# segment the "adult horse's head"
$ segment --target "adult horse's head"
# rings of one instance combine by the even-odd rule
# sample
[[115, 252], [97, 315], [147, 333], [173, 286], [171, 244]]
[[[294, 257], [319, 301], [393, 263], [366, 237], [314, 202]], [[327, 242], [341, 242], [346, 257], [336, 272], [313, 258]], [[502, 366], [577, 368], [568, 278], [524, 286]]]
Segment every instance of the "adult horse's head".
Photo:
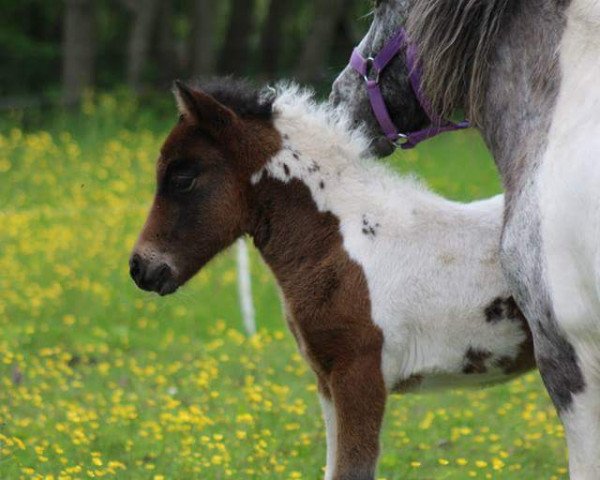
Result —
[[[334, 83], [330, 99], [333, 104], [347, 111], [356, 123], [362, 122], [372, 139], [371, 153], [382, 157], [393, 152], [394, 146], [389, 130], [375, 114], [375, 110], [386, 110], [395, 132], [423, 139], [424, 126], [446, 124], [449, 130], [466, 127], [466, 122], [454, 126], [441, 119], [450, 117], [455, 109], [463, 109], [476, 126], [479, 120], [479, 109], [484, 97], [484, 87], [489, 74], [496, 34], [508, 11], [509, 0], [491, 0], [487, 2], [478, 2], [447, 0], [376, 0], [373, 12], [373, 20], [367, 33], [358, 46], [357, 53], [366, 60], [366, 76], [352, 62], [342, 71]], [[369, 80], [377, 82], [382, 98], [380, 102], [369, 97], [367, 85]], [[385, 58], [391, 49], [396, 55], [383, 69], [377, 70], [378, 55], [383, 52]], [[400, 48], [393, 48], [396, 42]]]
[[213, 257], [245, 232], [247, 220], [247, 198], [251, 175], [279, 149], [280, 139], [271, 125], [271, 100], [258, 94], [242, 83], [227, 80], [228, 87], [225, 91], [214, 85], [205, 91], [194, 89], [176, 82], [175, 93], [181, 116], [162, 146], [157, 163], [157, 187], [152, 207], [130, 259], [130, 274], [140, 288], [164, 295], [171, 293], [188, 280]]
[[[386, 156], [394, 152], [394, 145], [385, 135], [374, 114], [367, 91], [364, 77], [349, 64], [340, 74], [333, 85], [330, 100], [334, 105], [346, 110], [356, 124], [363, 123], [367, 133], [372, 140], [370, 153], [380, 156]], [[400, 51], [379, 75], [379, 84], [390, 118], [399, 131], [414, 131], [427, 125], [428, 121], [427, 115], [420, 106], [411, 86], [408, 69], [405, 62], [405, 47]], [[374, 5], [373, 20], [369, 29], [357, 48], [358, 52], [366, 59], [375, 57], [405, 23], [409, 0], [376, 0]]]

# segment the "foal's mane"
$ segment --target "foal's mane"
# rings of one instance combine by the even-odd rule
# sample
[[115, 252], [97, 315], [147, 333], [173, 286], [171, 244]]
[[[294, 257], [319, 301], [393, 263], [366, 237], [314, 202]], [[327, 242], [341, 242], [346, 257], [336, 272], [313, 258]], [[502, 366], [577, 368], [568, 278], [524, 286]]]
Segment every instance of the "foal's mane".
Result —
[[514, 5], [513, 0], [415, 0], [409, 14], [407, 29], [411, 40], [417, 47], [423, 72], [422, 85], [436, 112], [443, 117], [449, 117], [455, 108], [464, 108], [468, 117], [476, 125], [480, 118], [480, 112], [489, 75], [489, 58], [500, 30], [505, 23], [510, 7]]
[[266, 88], [260, 88], [254, 85], [246, 79], [235, 78], [230, 76], [218, 77], [203, 82], [199, 82], [195, 85], [214, 98], [219, 102], [232, 110], [240, 117], [251, 117], [266, 120], [271, 120], [273, 113], [273, 105], [276, 96], [274, 92]]
[[195, 82], [193, 86], [200, 89], [214, 98], [219, 102], [234, 111], [239, 117], [275, 121], [282, 118], [292, 119], [299, 124], [307, 122], [323, 135], [330, 135], [329, 142], [342, 145], [357, 158], [367, 149], [369, 143], [361, 125], [355, 125], [347, 112], [333, 107], [327, 102], [318, 101], [315, 92], [310, 88], [301, 86], [295, 82], [283, 80], [278, 82], [273, 87], [257, 86], [247, 80], [228, 76], [224, 76], [205, 81]]

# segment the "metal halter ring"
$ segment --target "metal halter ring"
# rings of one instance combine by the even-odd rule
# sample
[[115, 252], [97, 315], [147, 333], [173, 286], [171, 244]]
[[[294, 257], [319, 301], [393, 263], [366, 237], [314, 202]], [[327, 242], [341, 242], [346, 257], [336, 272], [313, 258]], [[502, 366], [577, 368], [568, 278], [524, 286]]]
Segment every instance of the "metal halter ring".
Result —
[[365, 67], [365, 73], [363, 77], [366, 83], [367, 82], [371, 81], [371, 73], [375, 70], [376, 74], [374, 81], [377, 85], [379, 82], [380, 76], [380, 72], [375, 66], [375, 60], [373, 57], [369, 56], [366, 60]]
[[408, 135], [402, 133], [398, 133], [396, 139], [391, 142], [395, 145], [393, 146], [399, 147], [408, 143], [409, 139]]

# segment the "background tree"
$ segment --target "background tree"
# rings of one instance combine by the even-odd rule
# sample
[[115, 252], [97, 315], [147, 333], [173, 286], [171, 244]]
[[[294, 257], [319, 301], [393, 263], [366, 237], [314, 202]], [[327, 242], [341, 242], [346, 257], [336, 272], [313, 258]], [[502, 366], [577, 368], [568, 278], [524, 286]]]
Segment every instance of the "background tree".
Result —
[[285, 40], [283, 36], [284, 29], [287, 17], [292, 11], [290, 7], [290, 0], [270, 0], [268, 12], [262, 30], [259, 50], [260, 52], [260, 66], [263, 74], [269, 78], [273, 78], [277, 75], [280, 65], [282, 50]]
[[133, 19], [127, 50], [126, 78], [129, 86], [136, 91], [140, 91], [143, 71], [149, 59], [153, 34], [157, 20], [160, 4], [160, 0], [122, 0], [132, 15]]
[[44, 0], [4, 0], [0, 19], [0, 109], [14, 105], [31, 105], [56, 98], [58, 93], [69, 102], [77, 101], [86, 85], [103, 90], [126, 84], [139, 94], [149, 95], [157, 88], [162, 92], [176, 78], [202, 77], [217, 73], [243, 75], [272, 79], [297, 75], [300, 80], [327, 88], [333, 76], [347, 59], [352, 45], [365, 27], [356, 21], [370, 8], [370, 0], [67, 0], [51, 2]]
[[94, 76], [94, 56], [95, 52], [94, 37], [95, 28], [94, 5], [93, 0], [65, 0], [65, 12], [63, 46], [63, 96], [66, 103], [73, 103], [79, 99], [84, 88], [93, 84]]
[[161, 86], [170, 85], [174, 78], [180, 76], [183, 61], [180, 57], [174, 25], [177, 12], [173, 4], [172, 0], [161, 0], [159, 7], [159, 20], [156, 33], [155, 54], [155, 62], [157, 75], [156, 79]]
[[344, 15], [344, 7], [348, 7], [348, 0], [315, 0], [314, 16], [312, 28], [308, 34], [296, 71], [296, 75], [299, 80], [303, 82], [308, 82], [323, 80], [324, 65], [328, 58], [333, 45], [338, 24], [342, 19]]
[[251, 38], [255, 28], [256, 0], [232, 0], [230, 5], [230, 11], [229, 22], [224, 44], [221, 52], [220, 69], [222, 73], [242, 75], [246, 74], [250, 64], [251, 44]]
[[192, 76], [199, 77], [210, 75], [214, 73], [216, 56], [215, 51], [216, 44], [215, 40], [216, 28], [216, 21], [215, 14], [218, 10], [218, 0], [194, 0], [193, 4], [193, 19], [191, 36], [192, 40], [191, 50], [192, 62]]

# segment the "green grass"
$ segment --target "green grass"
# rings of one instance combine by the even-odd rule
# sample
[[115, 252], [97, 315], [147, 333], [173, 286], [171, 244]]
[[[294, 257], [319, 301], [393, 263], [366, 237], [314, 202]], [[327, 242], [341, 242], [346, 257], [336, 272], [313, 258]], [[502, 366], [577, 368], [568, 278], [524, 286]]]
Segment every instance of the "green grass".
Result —
[[[253, 252], [254, 296], [261, 333], [250, 339], [243, 337], [235, 287], [235, 266], [231, 252], [223, 253], [177, 295], [163, 299], [138, 291], [128, 278], [127, 255], [144, 220], [154, 187], [154, 158], [175, 113], [151, 112], [123, 96], [88, 98], [80, 115], [50, 115], [33, 129], [21, 129], [26, 120], [17, 115], [0, 121], [0, 479], [26, 478], [241, 479], [320, 478], [324, 460], [324, 436], [312, 374], [300, 359], [282, 318], [277, 292], [270, 274]], [[387, 409], [379, 479], [449, 479], [482, 478], [533, 479], [565, 478], [566, 456], [562, 430], [536, 373], [506, 385], [479, 391], [457, 391], [392, 398]], [[500, 190], [494, 166], [475, 132], [444, 135], [411, 152], [399, 152], [390, 162], [401, 172], [415, 172], [437, 191], [452, 198], [466, 200], [495, 194]]]

